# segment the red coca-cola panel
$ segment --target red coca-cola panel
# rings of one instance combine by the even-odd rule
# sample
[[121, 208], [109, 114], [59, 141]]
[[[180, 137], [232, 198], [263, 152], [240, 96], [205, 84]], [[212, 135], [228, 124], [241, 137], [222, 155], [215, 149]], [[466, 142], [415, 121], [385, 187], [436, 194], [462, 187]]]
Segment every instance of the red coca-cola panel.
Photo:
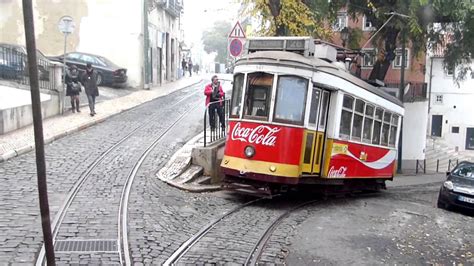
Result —
[[348, 147], [345, 152], [333, 153], [330, 160], [327, 175], [328, 178], [346, 178], [387, 177], [392, 177], [397, 155], [396, 149], [392, 149], [372, 146], [344, 141], [334, 141], [333, 145], [342, 145]]
[[255, 148], [255, 155], [250, 159], [255, 160], [279, 163], [298, 165], [300, 161], [302, 140], [304, 133], [304, 129], [276, 125], [262, 124], [254, 122], [230, 121], [230, 128], [226, 144], [225, 155], [247, 159], [244, 153], [245, 147], [249, 145]]

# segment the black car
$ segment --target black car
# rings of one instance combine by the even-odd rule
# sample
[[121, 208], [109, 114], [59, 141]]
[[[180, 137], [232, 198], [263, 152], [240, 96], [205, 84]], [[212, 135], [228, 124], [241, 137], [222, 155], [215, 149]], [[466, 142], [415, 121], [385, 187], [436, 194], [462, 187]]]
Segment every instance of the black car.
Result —
[[[126, 83], [127, 79], [127, 69], [118, 66], [106, 58], [101, 56], [85, 53], [76, 52], [66, 53], [66, 66], [76, 65], [81, 73], [85, 71], [87, 63], [91, 63], [93, 67], [94, 67], [98, 74], [98, 79], [97, 81], [98, 85], [115, 85], [122, 84]], [[64, 55], [49, 58], [53, 60], [63, 63]]]
[[[0, 43], [0, 72], [8, 71], [15, 80], [21, 76], [29, 76], [28, 70], [27, 53], [26, 47], [21, 45], [2, 43]], [[40, 80], [48, 81], [50, 76], [50, 68], [51, 62], [41, 51], [37, 50], [38, 74]]]
[[440, 208], [449, 209], [452, 207], [458, 207], [466, 209], [474, 210], [474, 163], [470, 162], [461, 162], [450, 172], [447, 173], [447, 179], [441, 187], [439, 194], [437, 206]]

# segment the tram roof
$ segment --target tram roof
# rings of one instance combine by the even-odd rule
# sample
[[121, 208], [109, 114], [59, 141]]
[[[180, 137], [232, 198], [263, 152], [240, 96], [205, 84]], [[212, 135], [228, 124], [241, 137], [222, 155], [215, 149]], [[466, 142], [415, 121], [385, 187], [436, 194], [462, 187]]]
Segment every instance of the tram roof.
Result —
[[237, 61], [235, 65], [244, 65], [257, 63], [262, 64], [276, 65], [294, 67], [323, 72], [337, 76], [350, 82], [393, 103], [403, 107], [403, 103], [397, 98], [355, 76], [344, 70], [322, 59], [313, 57], [306, 57], [293, 52], [279, 51], [258, 51], [244, 56]]

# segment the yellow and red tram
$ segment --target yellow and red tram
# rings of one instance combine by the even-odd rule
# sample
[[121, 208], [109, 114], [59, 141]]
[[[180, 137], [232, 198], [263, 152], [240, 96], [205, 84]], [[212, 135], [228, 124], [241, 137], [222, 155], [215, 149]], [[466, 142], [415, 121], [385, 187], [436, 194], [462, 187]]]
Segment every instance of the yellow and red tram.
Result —
[[396, 97], [384, 92], [381, 88], [375, 87], [356, 77], [329, 59], [316, 57], [318, 47], [311, 38], [275, 38], [257, 38], [248, 40], [248, 54], [236, 61], [230, 111], [229, 126], [224, 155], [221, 166], [228, 187], [233, 187], [237, 185], [268, 186], [274, 187], [305, 184], [334, 184], [345, 185], [358, 183], [371, 188], [383, 188], [386, 180], [392, 180], [396, 169], [397, 147], [401, 121], [404, 111], [403, 105]]

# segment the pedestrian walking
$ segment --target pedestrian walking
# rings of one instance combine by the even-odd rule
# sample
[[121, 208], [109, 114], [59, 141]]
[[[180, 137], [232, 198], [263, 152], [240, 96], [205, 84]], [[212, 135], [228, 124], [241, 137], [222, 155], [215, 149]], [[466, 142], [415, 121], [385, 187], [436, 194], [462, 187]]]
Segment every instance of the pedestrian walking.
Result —
[[95, 100], [98, 95], [99, 97], [99, 93], [97, 83], [97, 73], [94, 69], [90, 63], [87, 63], [85, 73], [83, 74], [81, 79], [84, 87], [85, 92], [87, 96], [90, 110], [90, 116], [94, 116], [96, 114], [95, 109]]
[[223, 102], [225, 94], [216, 75], [212, 76], [212, 82], [205, 87], [204, 93], [206, 96], [206, 106], [208, 106], [209, 118], [209, 122], [211, 130], [215, 130], [216, 126], [216, 118], [215, 114], [217, 113], [222, 130], [223, 132], [225, 129], [225, 124], [223, 106], [224, 106]]
[[191, 78], [192, 74], [193, 64], [191, 58], [188, 60], [188, 70]]
[[187, 64], [185, 58], [183, 58], [181, 63], [182, 65], [182, 71], [183, 77], [185, 76]]
[[76, 65], [72, 65], [66, 73], [65, 81], [66, 85], [66, 96], [70, 96], [71, 107], [72, 113], [79, 112], [80, 112], [80, 101], [79, 96], [82, 90], [82, 88], [80, 84], [80, 75]]

